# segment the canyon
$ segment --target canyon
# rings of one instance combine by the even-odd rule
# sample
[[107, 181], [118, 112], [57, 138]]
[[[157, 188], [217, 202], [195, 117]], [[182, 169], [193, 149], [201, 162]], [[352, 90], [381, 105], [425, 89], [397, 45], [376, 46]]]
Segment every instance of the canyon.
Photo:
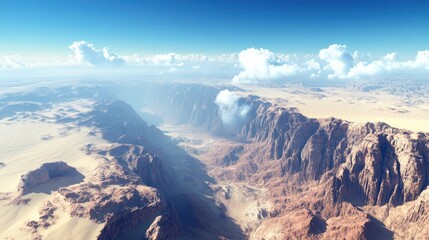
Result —
[[[16, 209], [36, 209], [21, 226], [6, 225], [0, 236], [13, 237], [15, 228], [24, 233], [14, 236], [35, 239], [56, 238], [53, 233], [69, 227], [72, 220], [95, 226], [92, 232], [76, 238], [121, 239], [424, 239], [429, 233], [425, 226], [429, 218], [429, 134], [395, 128], [381, 122], [356, 123], [334, 118], [309, 118], [291, 108], [255, 95], [244, 94], [245, 90], [236, 86], [149, 82], [133, 86], [111, 84], [107, 86], [44, 88], [21, 94], [2, 94], [1, 124], [13, 125], [17, 122], [29, 124], [46, 124], [55, 128], [37, 133], [37, 144], [47, 144], [61, 152], [60, 145], [53, 145], [58, 138], [69, 139], [76, 135], [93, 140], [79, 140], [73, 147], [84, 161], [83, 165], [65, 158], [42, 161], [22, 174], [16, 191], [3, 190], [0, 196], [1, 212], [7, 214]], [[5, 156], [0, 174], [14, 168], [14, 163]], [[222, 91], [230, 97], [223, 102], [218, 97]]]
[[[203, 150], [192, 143], [184, 144], [187, 150], [209, 166], [209, 174], [215, 178], [219, 184], [229, 186], [220, 190], [225, 195], [216, 200], [227, 205], [232, 195], [246, 195], [249, 188], [258, 192], [269, 192], [256, 197], [259, 205], [270, 207], [256, 207], [257, 219], [248, 219], [241, 224], [248, 237], [256, 239], [281, 239], [290, 238], [329, 239], [341, 237], [379, 239], [383, 238], [414, 239], [424, 239], [426, 233], [423, 227], [427, 218], [427, 189], [429, 177], [428, 157], [429, 151], [428, 134], [394, 128], [384, 123], [355, 123], [333, 118], [323, 119], [307, 118], [293, 109], [263, 100], [257, 96], [249, 96], [237, 98], [237, 104], [250, 107], [245, 120], [238, 125], [230, 126], [222, 123], [222, 112], [215, 103], [216, 97], [224, 89], [239, 92], [243, 90], [229, 86], [211, 86], [175, 84], [155, 84], [154, 89], [140, 90], [144, 98], [135, 103], [136, 108], [149, 109], [152, 113], [157, 111], [169, 123], [191, 129], [181, 137], [193, 139], [196, 131], [208, 133], [197, 140], [216, 138], [219, 144], [208, 143], [210, 147]], [[231, 202], [231, 208], [226, 207], [230, 214], [241, 209], [234, 210], [235, 203]], [[161, 93], [162, 98], [157, 98], [150, 93]], [[416, 217], [411, 221], [405, 221], [409, 215]], [[230, 191], [243, 191], [237, 193]]]

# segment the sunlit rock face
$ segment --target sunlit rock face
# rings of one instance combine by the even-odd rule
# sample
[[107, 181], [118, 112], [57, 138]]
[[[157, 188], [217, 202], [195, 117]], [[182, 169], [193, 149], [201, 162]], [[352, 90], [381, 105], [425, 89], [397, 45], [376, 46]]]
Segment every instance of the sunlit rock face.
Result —
[[[281, 238], [311, 238], [311, 235], [324, 239], [337, 238], [343, 236], [367, 238], [378, 237], [388, 239], [393, 236], [391, 230], [404, 232], [408, 231], [404, 224], [412, 228], [398, 212], [405, 211], [415, 216], [415, 222], [420, 222], [427, 218], [424, 193], [429, 183], [429, 135], [424, 133], [414, 133], [410, 131], [395, 128], [383, 123], [358, 124], [334, 118], [320, 119], [307, 118], [293, 109], [282, 107], [254, 96], [241, 97], [237, 100], [239, 104], [249, 106], [245, 120], [231, 129], [225, 124], [219, 104], [216, 104], [216, 97], [224, 89], [220, 87], [204, 87], [192, 85], [160, 88], [164, 96], [160, 99], [147, 101], [147, 107], [152, 105], [163, 110], [158, 113], [167, 117], [173, 115], [173, 120], [180, 119], [176, 124], [186, 124], [215, 135], [240, 141], [238, 146], [226, 147], [225, 155], [217, 158], [216, 165], [224, 170], [215, 170], [218, 179], [230, 182], [250, 183], [260, 187], [269, 187], [272, 193], [272, 198], [278, 205], [275, 210], [268, 213], [268, 220], [263, 221], [253, 238], [274, 236]], [[272, 234], [276, 226], [287, 226], [298, 221], [303, 224], [294, 229], [284, 230], [278, 229], [276, 234]], [[385, 226], [367, 212], [361, 212], [360, 207], [371, 209], [373, 215], [384, 221]], [[420, 210], [409, 208], [416, 202], [423, 201]], [[361, 227], [349, 228], [355, 222]], [[297, 210], [308, 207], [309, 212]], [[298, 198], [302, 193], [307, 199]], [[193, 116], [198, 116], [198, 121], [194, 121]], [[288, 202], [280, 204], [279, 200]]]
[[68, 176], [77, 175], [78, 173], [75, 168], [71, 167], [64, 162], [53, 162], [51, 163], [45, 163], [39, 168], [29, 172], [21, 177], [21, 180], [18, 186], [18, 192], [24, 195], [30, 193], [33, 189], [35, 187], [49, 181]]
[[163, 97], [164, 101], [155, 101], [167, 112], [173, 115], [175, 119], [180, 119], [177, 123], [187, 123], [213, 133], [223, 133], [227, 136], [253, 142], [264, 142], [257, 149], [258, 153], [255, 157], [262, 161], [276, 160], [281, 162], [281, 174], [298, 174], [302, 179], [313, 180], [325, 179], [328, 174], [333, 180], [332, 184], [333, 198], [337, 201], [347, 201], [357, 204], [383, 205], [389, 203], [393, 205], [416, 199], [428, 184], [429, 168], [429, 137], [425, 134], [419, 134], [415, 136], [409, 131], [396, 129], [382, 123], [355, 124], [334, 118], [326, 119], [309, 119], [292, 109], [277, 106], [252, 96], [238, 99], [243, 106], [249, 106], [246, 119], [232, 131], [224, 123], [219, 105], [213, 104], [221, 90], [216, 87], [179, 84], [159, 89], [168, 97]]
[[[61, 134], [43, 134], [35, 138], [44, 144], [74, 132], [100, 137], [103, 142], [86, 142], [74, 147], [98, 163], [90, 173], [61, 160], [45, 162], [32, 169], [22, 176], [17, 193], [0, 193], [0, 200], [17, 207], [36, 205], [41, 208], [39, 218], [25, 222], [24, 227], [35, 240], [67, 217], [85, 219], [99, 227], [97, 234], [99, 239], [127, 239], [136, 234], [141, 238], [154, 239], [185, 238], [194, 236], [211, 238], [222, 236], [229, 239], [330, 239], [334, 238], [389, 239], [397, 232], [402, 235], [409, 234], [414, 225], [424, 225], [428, 218], [429, 139], [427, 134], [393, 128], [383, 123], [357, 124], [333, 118], [321, 119], [308, 118], [293, 109], [280, 106], [256, 96], [243, 96], [237, 88], [213, 87], [194, 84], [151, 84], [142, 91], [136, 88], [144, 106], [163, 116], [166, 123], [182, 126], [202, 134], [202, 139], [192, 135], [187, 138], [169, 138], [159, 129], [146, 123], [134, 109], [138, 108], [107, 94], [95, 95], [82, 90], [69, 94], [63, 88], [60, 92], [76, 105], [74, 109], [65, 109], [69, 105], [61, 103], [60, 107], [50, 98], [46, 98], [32, 110], [13, 119], [38, 121], [42, 118], [53, 124], [61, 124]], [[195, 152], [192, 156], [178, 146], [181, 141], [188, 141], [193, 145], [204, 145], [206, 140], [213, 141], [204, 146], [205, 150]], [[46, 201], [37, 202], [32, 200], [33, 195], [47, 196]], [[418, 239], [423, 239], [427, 230], [419, 231]], [[79, 103], [82, 94], [88, 99]], [[0, 171], [6, 170], [9, 166], [7, 162]], [[38, 94], [20, 96], [31, 98]]]

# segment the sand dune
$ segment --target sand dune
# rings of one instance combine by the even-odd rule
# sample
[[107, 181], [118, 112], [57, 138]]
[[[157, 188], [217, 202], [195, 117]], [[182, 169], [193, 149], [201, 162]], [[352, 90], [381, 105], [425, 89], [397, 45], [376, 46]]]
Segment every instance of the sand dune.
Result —
[[[97, 167], [99, 160], [93, 156], [85, 154], [82, 148], [88, 144], [101, 144], [105, 143], [101, 136], [90, 134], [93, 130], [88, 128], [75, 126], [68, 124], [49, 123], [49, 118], [66, 114], [72, 118], [75, 111], [66, 111], [71, 109], [71, 105], [80, 105], [77, 112], [83, 112], [88, 110], [87, 102], [82, 101], [58, 105], [51, 109], [36, 113], [44, 117], [45, 121], [37, 121], [31, 118], [11, 121], [4, 119], [0, 122], [0, 145], [2, 149], [0, 156], [1, 162], [5, 164], [0, 170], [0, 182], [5, 183], [0, 185], [0, 193], [12, 192], [12, 194], [16, 194], [18, 184], [22, 175], [39, 167], [44, 163], [62, 161], [73, 167], [84, 176], [93, 171]], [[0, 239], [28, 239], [33, 237], [30, 229], [25, 224], [31, 220], [38, 221], [40, 214], [40, 206], [49, 201], [59, 201], [54, 192], [46, 191], [36, 191], [40, 193], [29, 193], [22, 198], [31, 200], [26, 204], [10, 204], [10, 198], [0, 201], [0, 227]], [[43, 234], [47, 239], [95, 239], [101, 229], [102, 225], [94, 223], [88, 219], [72, 217], [65, 211], [55, 211], [56, 223], [47, 229]], [[49, 183], [45, 186], [45, 190], [55, 185], [64, 186], [74, 182], [64, 178], [56, 180], [61, 182]], [[67, 202], [61, 202], [62, 207], [67, 208]]]

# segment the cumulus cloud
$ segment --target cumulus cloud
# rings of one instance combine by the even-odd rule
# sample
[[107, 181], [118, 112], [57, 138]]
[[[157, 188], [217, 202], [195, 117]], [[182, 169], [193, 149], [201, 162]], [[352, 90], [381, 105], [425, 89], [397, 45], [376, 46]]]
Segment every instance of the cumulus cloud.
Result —
[[342, 78], [347, 75], [347, 74], [353, 65], [353, 58], [350, 54], [346, 52], [347, 47], [344, 45], [333, 44], [327, 48], [320, 50], [319, 54], [319, 58], [327, 62], [328, 63], [327, 67], [334, 72], [330, 74], [329, 73], [328, 78], [332, 79], [333, 78]]
[[414, 60], [404, 61], [397, 61], [397, 55], [395, 52], [389, 53], [380, 59], [367, 62], [359, 62], [354, 66], [350, 70], [345, 77], [351, 79], [359, 79], [359, 78], [375, 76], [380, 77], [387, 77], [393, 74], [406, 73], [409, 75], [413, 75], [416, 77], [421, 77], [421, 73], [429, 70], [429, 51], [425, 50], [426, 51], [418, 51], [416, 56]]
[[236, 84], [255, 84], [286, 81], [319, 80], [339, 79], [343, 80], [364, 79], [369, 80], [388, 79], [405, 76], [422, 79], [427, 77], [429, 69], [429, 50], [422, 50], [417, 52], [413, 59], [401, 60], [396, 52], [392, 52], [380, 57], [376, 58], [369, 53], [362, 53], [358, 50], [348, 51], [347, 45], [333, 44], [316, 52], [301, 56], [274, 53], [267, 49], [248, 48], [238, 53], [216, 55], [167, 53], [167, 54], [120, 56], [111, 52], [108, 48], [98, 49], [91, 43], [84, 41], [75, 41], [69, 47], [74, 53], [69, 56], [61, 56], [27, 57], [15, 55], [0, 56], [0, 69], [5, 70], [24, 71], [28, 68], [46, 68], [43, 70], [65, 70], [69, 67], [76, 67], [88, 65], [93, 66], [126, 66], [119, 69], [127, 67], [134, 73], [161, 74], [172, 76], [201, 78], [227, 79], [233, 76], [232, 81]]
[[305, 62], [306, 68], [306, 69], [312, 71], [310, 70], [319, 71], [321, 68], [321, 66], [319, 62], [318, 63], [315, 59], [311, 59]]
[[343, 45], [333, 44], [319, 52], [319, 58], [327, 63], [323, 70], [328, 70], [334, 72], [328, 74], [327, 78], [332, 79], [358, 79], [374, 77], [378, 79], [393, 77], [397, 74], [407, 73], [407, 75], [415, 75], [415, 77], [422, 77], [421, 73], [429, 69], [429, 50], [418, 51], [415, 59], [407, 61], [398, 61], [396, 52], [389, 53], [379, 59], [371, 60], [370, 54], [363, 55], [355, 51], [352, 56], [346, 52], [347, 46]]
[[261, 49], [250, 48], [240, 52], [238, 55], [238, 60], [243, 70], [238, 74], [233, 77], [233, 83], [256, 83], [262, 81], [273, 80], [294, 75], [299, 71], [298, 65], [292, 64], [287, 63], [290, 57], [286, 55], [276, 55], [272, 52], [266, 49]]
[[125, 63], [125, 59], [115, 54], [111, 53], [109, 49], [105, 47], [101, 50], [96, 49], [93, 45], [94, 44], [83, 41], [74, 41], [69, 47], [74, 53], [74, 57], [75, 61], [79, 64], [102, 65], [121, 65]]
[[317, 56], [311, 55], [307, 55], [301, 60], [297, 56], [276, 54], [266, 49], [258, 49], [252, 48], [241, 51], [238, 55], [238, 61], [243, 70], [237, 74], [232, 79], [233, 83], [256, 84], [263, 83], [267, 80], [284, 80], [289, 79], [293, 80], [310, 79], [341, 79], [345, 80], [354, 79], [385, 79], [397, 76], [404, 73], [410, 76], [423, 77], [424, 72], [429, 70], [429, 50], [418, 51], [415, 59], [404, 61], [398, 61], [396, 52], [388, 53], [380, 58], [374, 59], [369, 52], [363, 54], [356, 50], [352, 54], [347, 51], [347, 45], [333, 44], [320, 50]]
[[250, 111], [250, 105], [240, 104], [239, 101], [240, 97], [234, 92], [227, 90], [221, 90], [217, 96], [215, 102], [218, 106], [220, 111], [222, 121], [224, 125], [229, 126], [235, 126], [240, 123], [246, 118], [249, 111]]
[[391, 72], [405, 67], [404, 64], [396, 61], [396, 53], [394, 52], [385, 55], [385, 56], [378, 60], [375, 60], [371, 62], [359, 62], [349, 70], [349, 72], [344, 76], [347, 78], [354, 78], [358, 79], [363, 77], [374, 76], [381, 74], [386, 74]]
[[418, 68], [420, 67], [425, 69], [429, 69], [429, 50], [425, 50], [423, 51], [418, 51], [415, 59], [413, 62], [409, 63], [410, 67]]
[[397, 53], [395, 52], [391, 52], [393, 53], [389, 53], [384, 56], [383, 59], [388, 62], [392, 62], [396, 60]]

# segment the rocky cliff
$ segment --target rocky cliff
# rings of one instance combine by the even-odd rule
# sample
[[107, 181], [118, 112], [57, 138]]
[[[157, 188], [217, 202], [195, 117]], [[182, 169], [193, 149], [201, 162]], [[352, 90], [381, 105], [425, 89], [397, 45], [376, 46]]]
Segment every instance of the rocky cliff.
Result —
[[92, 127], [100, 130], [104, 138], [115, 144], [102, 148], [89, 145], [85, 148], [88, 154], [96, 154], [103, 157], [105, 164], [101, 164], [93, 175], [91, 183], [60, 189], [60, 193], [73, 204], [71, 215], [89, 217], [95, 221], [106, 223], [97, 239], [126, 239], [130, 238], [135, 239], [144, 237], [150, 239], [160, 239], [158, 235], [170, 238], [178, 236], [180, 231], [179, 223], [173, 209], [167, 205], [163, 191], [167, 187], [169, 180], [164, 168], [164, 164], [153, 152], [158, 151], [158, 145], [168, 140], [161, 131], [152, 126], [148, 126], [126, 102], [105, 100], [97, 103], [93, 111], [82, 115], [80, 125]]
[[334, 201], [346, 201], [360, 205], [383, 205], [389, 203], [393, 205], [398, 205], [404, 202], [416, 199], [419, 195], [428, 185], [429, 167], [429, 139], [427, 134], [417, 133], [396, 129], [382, 123], [355, 124], [335, 119], [310, 119], [281, 107], [273, 106], [257, 108], [257, 117], [244, 125], [240, 133], [240, 137], [265, 144], [258, 148], [260, 161], [275, 160], [280, 161], [282, 175], [289, 174], [296, 174], [305, 180], [323, 180], [332, 175], [332, 197]]
[[42, 184], [61, 178], [69, 176], [75, 176], [79, 174], [75, 168], [71, 167], [64, 162], [59, 162], [45, 163], [39, 168], [31, 171], [26, 174], [22, 175], [20, 182], [18, 186], [18, 192], [24, 195], [32, 192], [34, 188]]
[[[177, 237], [188, 239], [200, 238], [205, 239], [212, 239], [222, 236], [232, 239], [243, 239], [240, 230], [225, 214], [225, 209], [216, 205], [212, 198], [206, 198], [212, 194], [208, 184], [211, 180], [206, 174], [200, 163], [186, 153], [154, 126], [149, 126], [138, 115], [131, 106], [121, 101], [99, 101], [93, 111], [82, 115], [78, 124], [100, 130], [104, 138], [114, 143], [106, 148], [98, 148], [90, 145], [86, 146], [87, 153], [100, 155], [105, 161], [94, 174], [90, 184], [76, 187], [72, 186], [61, 189], [61, 194], [73, 204], [72, 215], [89, 217], [96, 221], [107, 223], [98, 239], [138, 239], [143, 235], [149, 239], [167, 239]], [[154, 195], [154, 189], [158, 197], [139, 202], [134, 200]], [[139, 191], [143, 186], [147, 188], [144, 192]]]
[[[157, 98], [146, 101], [146, 106], [156, 106], [155, 109], [163, 109], [158, 113], [178, 124], [187, 124], [214, 134], [238, 140], [244, 144], [231, 148], [224, 157], [220, 156], [218, 163], [224, 168], [215, 172], [217, 180], [247, 182], [257, 186], [270, 187], [278, 209], [271, 213], [272, 218], [284, 225], [286, 220], [284, 216], [303, 208], [309, 209], [310, 214], [296, 213], [300, 216], [311, 219], [315, 217], [323, 220], [324, 224], [331, 223], [320, 234], [308, 233], [294, 236], [309, 238], [313, 235], [328, 239], [341, 231], [348, 232], [340, 222], [342, 221], [354, 224], [351, 215], [361, 207], [372, 209], [388, 209], [383, 211], [373, 210], [373, 215], [363, 214], [360, 222], [362, 238], [376, 237], [377, 229], [384, 229], [384, 225], [372, 216], [377, 216], [400, 235], [414, 227], [391, 214], [408, 202], [423, 201], [426, 205], [426, 200], [420, 200], [422, 194], [429, 184], [429, 135], [425, 133], [415, 133], [405, 130], [397, 129], [383, 123], [369, 123], [363, 124], [353, 123], [334, 118], [324, 119], [312, 119], [304, 116], [295, 110], [276, 105], [253, 96], [240, 98], [238, 103], [250, 106], [246, 121], [234, 129], [229, 128], [223, 124], [218, 106], [214, 103], [217, 95], [222, 88], [205, 86], [180, 84], [169, 84], [154, 87], [162, 98]], [[426, 219], [425, 207], [413, 210], [405, 209], [417, 219]], [[335, 224], [339, 224], [336, 233], [328, 229], [335, 228]], [[387, 232], [383, 236], [390, 238], [394, 236]], [[260, 226], [270, 228], [268, 223], [264, 223]], [[350, 207], [345, 207], [344, 203], [351, 203]], [[286, 234], [277, 236], [294, 237]], [[304, 198], [294, 197], [303, 195], [306, 193]], [[291, 202], [280, 204], [279, 201]], [[402, 227], [398, 221], [403, 223]]]
[[[261, 162], [273, 160], [280, 162], [281, 168], [281, 175], [290, 174], [297, 174], [301, 180], [325, 180], [327, 175], [332, 179], [333, 201], [347, 201], [357, 204], [383, 205], [387, 203], [395, 205], [408, 201], [416, 199], [429, 183], [429, 135], [422, 133], [415, 133], [405, 130], [395, 129], [384, 123], [377, 123], [357, 124], [333, 118], [329, 119], [311, 119], [304, 116], [294, 110], [272, 104], [261, 100], [254, 96], [240, 99], [241, 103], [251, 107], [247, 120], [243, 125], [233, 130], [235, 137], [242, 140], [257, 143], [263, 143], [245, 150], [255, 152], [254, 157], [246, 159]], [[158, 86], [161, 97], [148, 103], [155, 104], [159, 109], [163, 109], [160, 113], [176, 119], [175, 123], [189, 124], [195, 127], [201, 127], [210, 132], [220, 134], [226, 133], [231, 134], [231, 129], [227, 129], [222, 123], [218, 107], [214, 102], [217, 94], [222, 89], [202, 85], [168, 84]], [[230, 161], [230, 155], [224, 161]]]

